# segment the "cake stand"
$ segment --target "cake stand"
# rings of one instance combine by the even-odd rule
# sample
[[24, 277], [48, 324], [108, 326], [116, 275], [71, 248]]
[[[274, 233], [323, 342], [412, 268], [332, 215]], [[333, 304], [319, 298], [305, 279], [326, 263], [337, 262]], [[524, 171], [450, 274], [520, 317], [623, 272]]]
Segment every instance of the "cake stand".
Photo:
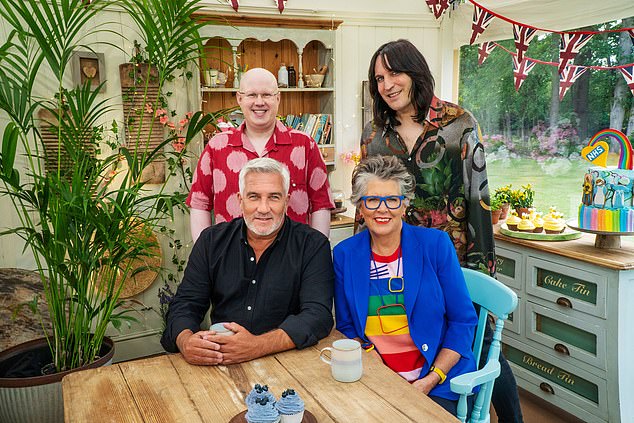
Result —
[[597, 230], [593, 230], [579, 227], [577, 221], [567, 221], [567, 226], [576, 230], [588, 233], [596, 234], [595, 243], [595, 247], [602, 249], [614, 248], [616, 249], [621, 248], [621, 236], [634, 235], [634, 232], [609, 232]]

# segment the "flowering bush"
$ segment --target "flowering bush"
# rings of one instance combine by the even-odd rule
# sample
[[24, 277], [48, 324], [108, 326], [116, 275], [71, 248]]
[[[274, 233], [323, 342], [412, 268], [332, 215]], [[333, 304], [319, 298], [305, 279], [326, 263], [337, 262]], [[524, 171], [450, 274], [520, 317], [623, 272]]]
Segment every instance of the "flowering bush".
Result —
[[537, 150], [532, 154], [536, 158], [545, 158], [554, 156], [569, 157], [571, 154], [578, 153], [581, 141], [579, 137], [578, 132], [571, 120], [567, 119], [563, 119], [553, 128], [547, 127], [545, 123], [540, 121], [530, 130], [538, 143]]
[[545, 122], [540, 121], [531, 128], [528, 136], [515, 136], [511, 137], [499, 134], [483, 135], [482, 140], [486, 153], [501, 158], [512, 156], [530, 157], [539, 161], [555, 157], [568, 158], [572, 155], [578, 155], [582, 144], [576, 128], [574, 119], [561, 119], [555, 127], [551, 128]]

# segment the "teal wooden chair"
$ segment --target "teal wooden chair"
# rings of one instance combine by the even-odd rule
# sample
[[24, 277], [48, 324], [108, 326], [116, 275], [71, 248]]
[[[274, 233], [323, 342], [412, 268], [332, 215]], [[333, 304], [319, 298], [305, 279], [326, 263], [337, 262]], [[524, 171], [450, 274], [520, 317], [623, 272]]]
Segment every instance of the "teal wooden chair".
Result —
[[518, 302], [517, 296], [512, 290], [493, 278], [480, 272], [469, 269], [462, 269], [472, 301], [480, 306], [477, 329], [473, 347], [473, 351], [476, 362], [479, 364], [485, 330], [489, 311], [496, 316], [493, 339], [485, 365], [481, 369], [455, 377], [450, 382], [451, 390], [460, 395], [457, 416], [462, 422], [466, 422], [467, 406], [467, 397], [471, 395], [475, 387], [480, 386], [480, 390], [475, 396], [473, 407], [469, 423], [489, 423], [490, 419], [489, 411], [494, 380], [500, 375], [499, 357], [501, 345], [501, 336], [505, 320], [516, 307]]

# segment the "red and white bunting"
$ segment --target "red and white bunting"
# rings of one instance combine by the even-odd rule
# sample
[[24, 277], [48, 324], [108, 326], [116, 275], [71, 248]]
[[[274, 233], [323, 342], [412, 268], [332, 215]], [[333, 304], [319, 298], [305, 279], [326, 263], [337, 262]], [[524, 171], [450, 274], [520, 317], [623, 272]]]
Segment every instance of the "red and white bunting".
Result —
[[560, 101], [561, 101], [569, 89], [580, 76], [586, 72], [587, 68], [582, 66], [568, 65], [559, 75], [560, 80], [559, 85], [559, 97]]
[[560, 47], [559, 64], [558, 72], [561, 74], [567, 65], [568, 66], [579, 52], [581, 48], [589, 42], [593, 35], [594, 34], [578, 33], [561, 33]]
[[519, 62], [522, 62], [524, 55], [528, 48], [530, 43], [537, 33], [536, 29], [524, 26], [517, 24], [513, 24], [514, 39], [517, 53], [517, 58]]
[[472, 33], [470, 41], [471, 46], [475, 41], [484, 31], [489, 25], [491, 23], [495, 16], [489, 12], [481, 8], [474, 4], [474, 11], [472, 25]]
[[496, 46], [494, 42], [483, 42], [485, 43], [481, 43], [478, 49], [478, 65], [482, 65]]
[[512, 55], [514, 80], [515, 86], [516, 91], [518, 91], [525, 80], [529, 72], [533, 69], [536, 64], [537, 63], [528, 59], [524, 59], [520, 61], [516, 55]]
[[228, 3], [237, 13], [239, 5], [239, 0], [227, 0]]
[[449, 0], [425, 0], [427, 5], [429, 6], [434, 15], [436, 19], [439, 19], [443, 14], [449, 7]]
[[274, 0], [279, 11], [281, 13], [283, 12], [285, 5], [285, 4], [287, 0]]
[[631, 91], [634, 96], [634, 64], [625, 67], [619, 68], [620, 73], [621, 72], [625, 79], [627, 85]]

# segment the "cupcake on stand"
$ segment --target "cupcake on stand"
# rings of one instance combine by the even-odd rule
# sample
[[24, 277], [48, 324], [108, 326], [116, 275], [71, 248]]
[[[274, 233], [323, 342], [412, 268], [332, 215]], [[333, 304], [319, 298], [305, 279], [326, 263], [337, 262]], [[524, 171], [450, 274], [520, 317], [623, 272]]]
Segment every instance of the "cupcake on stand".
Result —
[[517, 226], [518, 230], [522, 232], [533, 233], [535, 226], [531, 220], [530, 219], [530, 214], [524, 213], [521, 220]]
[[245, 418], [248, 423], [276, 423], [280, 422], [280, 415], [275, 406], [275, 401], [271, 401], [266, 397], [256, 399], [254, 403], [248, 406], [248, 409]]
[[516, 211], [514, 210], [510, 210], [508, 218], [507, 216], [506, 224], [509, 230], [516, 231], [518, 230], [518, 226], [521, 221], [521, 220], [518, 216]]
[[303, 400], [299, 396], [293, 389], [288, 389], [283, 392], [281, 397], [275, 406], [281, 417], [280, 423], [300, 423], [303, 419], [305, 408]]
[[544, 220], [542, 217], [542, 213], [540, 212], [536, 212], [535, 214], [535, 218], [532, 220], [534, 225], [535, 225], [535, 229], [532, 231], [535, 233], [542, 233], [543, 231]]
[[270, 402], [274, 404], [276, 400], [275, 396], [270, 392], [267, 385], [256, 384], [247, 396], [245, 402], [249, 408], [258, 400], [266, 398]]

